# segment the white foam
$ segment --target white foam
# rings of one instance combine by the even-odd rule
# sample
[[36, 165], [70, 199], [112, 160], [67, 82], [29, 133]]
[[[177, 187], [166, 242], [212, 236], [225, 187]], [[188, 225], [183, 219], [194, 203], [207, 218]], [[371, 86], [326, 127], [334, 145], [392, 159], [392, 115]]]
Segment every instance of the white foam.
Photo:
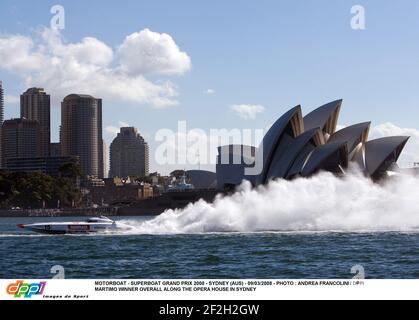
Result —
[[32, 238], [33, 237], [45, 237], [49, 235], [37, 234], [20, 234], [16, 233], [12, 234], [4, 234], [0, 233], [0, 238], [15, 238], [28, 237]]
[[301, 232], [365, 232], [398, 231], [409, 232], [419, 230], [419, 178], [411, 176], [397, 176], [379, 185], [357, 173], [351, 173], [340, 179], [328, 173], [323, 173], [308, 179], [297, 179], [293, 181], [277, 180], [266, 186], [253, 189], [245, 182], [234, 195], [217, 198], [214, 203], [208, 203], [202, 200], [189, 206], [182, 210], [169, 210], [154, 219], [143, 222], [126, 222], [136, 227], [129, 233], [148, 234], [196, 233], [223, 232], [249, 232], [272, 231]]

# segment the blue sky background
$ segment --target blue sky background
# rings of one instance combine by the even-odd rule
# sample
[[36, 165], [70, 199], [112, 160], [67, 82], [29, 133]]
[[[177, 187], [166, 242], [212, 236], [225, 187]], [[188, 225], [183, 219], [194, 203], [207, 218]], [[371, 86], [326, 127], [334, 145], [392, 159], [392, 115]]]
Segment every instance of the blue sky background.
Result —
[[[154, 133], [161, 128], [177, 128], [177, 120], [188, 120], [188, 128], [265, 128], [289, 108], [301, 103], [305, 112], [337, 98], [345, 99], [339, 123], [346, 124], [370, 120], [376, 125], [389, 121], [402, 128], [419, 128], [419, 80], [419, 2], [415, 0], [399, 1], [304, 1], [300, 0], [224, 1], [219, 0], [205, 1], [98, 1], [94, 0], [44, 1], [2, 0], [0, 4], [0, 35], [20, 34], [30, 36], [40, 26], [49, 26], [51, 5], [62, 4], [66, 11], [66, 29], [61, 33], [67, 42], [77, 42], [87, 36], [95, 37], [114, 48], [120, 44], [127, 35], [148, 28], [156, 32], [170, 34], [180, 49], [188, 54], [192, 62], [192, 69], [183, 75], [163, 77], [177, 84], [179, 105], [163, 109], [114, 101], [104, 101], [104, 126], [117, 126], [120, 120], [138, 128], [147, 138], [154, 150]], [[228, 107], [234, 104], [260, 104], [266, 108], [265, 112], [250, 120], [241, 119]], [[7, 94], [18, 96], [25, 88], [18, 78], [9, 72], [0, 69], [0, 76]], [[356, 31], [350, 28], [351, 7], [357, 4], [363, 5], [366, 11], [366, 30]], [[53, 105], [52, 141], [58, 141], [58, 128], [60, 120], [59, 105]], [[19, 112], [18, 104], [6, 104], [5, 118], [17, 117]], [[203, 95], [205, 89], [213, 89], [216, 93], [212, 95]], [[166, 170], [152, 163], [151, 170]], [[112, 136], [105, 135], [109, 146]], [[151, 76], [155, 81], [160, 76]]]

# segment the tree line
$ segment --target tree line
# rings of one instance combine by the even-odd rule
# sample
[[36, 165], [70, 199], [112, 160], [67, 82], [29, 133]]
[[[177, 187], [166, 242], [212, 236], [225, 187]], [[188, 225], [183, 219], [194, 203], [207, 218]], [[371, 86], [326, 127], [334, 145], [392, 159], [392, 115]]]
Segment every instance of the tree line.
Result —
[[9, 209], [15, 207], [26, 209], [50, 208], [79, 206], [82, 200], [82, 196], [80, 190], [78, 181], [81, 174], [80, 166], [77, 160], [75, 159], [66, 163], [59, 169], [59, 174], [56, 178], [38, 171], [29, 173], [21, 172], [9, 172], [4, 170], [0, 171], [0, 209]]

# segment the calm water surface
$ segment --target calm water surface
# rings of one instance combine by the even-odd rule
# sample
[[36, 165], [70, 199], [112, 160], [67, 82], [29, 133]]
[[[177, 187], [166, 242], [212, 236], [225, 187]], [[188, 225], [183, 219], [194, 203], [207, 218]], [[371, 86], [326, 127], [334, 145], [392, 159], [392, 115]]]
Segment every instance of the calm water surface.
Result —
[[[51, 266], [58, 265], [64, 266], [66, 278], [78, 279], [83, 278], [227, 278], [352, 278], [351, 267], [359, 264], [364, 266], [367, 278], [419, 278], [419, 233], [252, 233], [248, 234], [236, 233], [164, 235], [126, 234], [67, 235], [61, 236], [39, 235], [16, 228], [16, 224], [50, 221], [77, 221], [81, 218], [0, 218], [0, 278], [50, 278], [54, 275], [50, 273]], [[149, 218], [131, 218], [120, 218], [139, 223]]]

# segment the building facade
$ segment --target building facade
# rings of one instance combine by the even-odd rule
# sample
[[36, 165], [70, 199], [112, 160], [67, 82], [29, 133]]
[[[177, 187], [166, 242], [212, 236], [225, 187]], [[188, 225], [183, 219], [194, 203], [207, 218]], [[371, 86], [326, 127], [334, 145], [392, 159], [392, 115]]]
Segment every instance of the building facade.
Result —
[[112, 205], [126, 203], [130, 203], [145, 199], [153, 198], [153, 186], [146, 184], [125, 184], [119, 185], [117, 184], [107, 183], [101, 186], [92, 186], [88, 188], [89, 191], [88, 196], [91, 203], [99, 206], [106, 205]]
[[50, 156], [48, 157], [20, 158], [10, 158], [6, 159], [5, 169], [11, 172], [24, 172], [28, 173], [35, 172], [41, 172], [54, 177], [60, 177], [61, 169], [63, 165], [73, 161], [74, 157]]
[[102, 167], [102, 171], [100, 175], [101, 178], [106, 178], [107, 176], [106, 168], [107, 166], [107, 160], [106, 162], [107, 155], [106, 148], [106, 144], [104, 140], [102, 140], [102, 161], [101, 165]]
[[0, 81], [0, 168], [2, 168], [2, 153], [1, 134], [1, 127], [3, 123], [4, 119], [4, 93], [2, 83], [2, 81]]
[[1, 126], [4, 120], [4, 92], [2, 84], [2, 81], [0, 81], [0, 126]]
[[50, 144], [50, 156], [53, 157], [57, 157], [61, 156], [61, 144], [56, 142]]
[[2, 153], [2, 164], [5, 165], [8, 158], [29, 158], [38, 157], [41, 155], [40, 150], [40, 134], [39, 124], [37, 121], [24, 119], [12, 119], [3, 122], [1, 137], [1, 143], [3, 148]]
[[20, 111], [21, 117], [30, 120], [35, 120], [39, 122], [40, 138], [40, 153], [42, 157], [46, 157], [50, 155], [50, 96], [45, 92], [43, 88], [30, 88], [20, 96]]
[[61, 107], [61, 122], [60, 139], [62, 156], [79, 156], [81, 168], [83, 175], [103, 178], [104, 169], [103, 152], [102, 123], [102, 100], [87, 95], [72, 94], [64, 98]]
[[110, 177], [119, 177], [123, 178], [134, 177], [146, 177], [149, 173], [149, 148], [147, 143], [144, 139], [138, 132], [136, 128], [130, 127], [120, 128], [120, 132], [110, 145]]

